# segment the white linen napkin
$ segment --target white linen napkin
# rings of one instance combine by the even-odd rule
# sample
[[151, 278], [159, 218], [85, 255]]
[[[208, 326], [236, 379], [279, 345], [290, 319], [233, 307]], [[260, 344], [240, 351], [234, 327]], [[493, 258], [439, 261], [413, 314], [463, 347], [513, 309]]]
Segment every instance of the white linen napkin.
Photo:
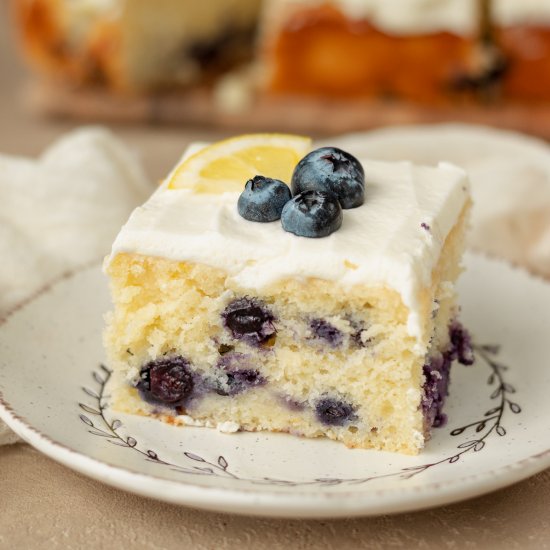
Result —
[[[0, 255], [2, 262], [0, 273], [0, 318], [21, 301], [67, 270], [100, 258], [108, 252], [115, 236], [133, 208], [144, 201], [153, 188], [136, 156], [108, 130], [98, 127], [88, 127], [76, 130], [61, 138], [36, 159], [0, 155]], [[17, 437], [0, 421], [0, 445], [17, 441]]]

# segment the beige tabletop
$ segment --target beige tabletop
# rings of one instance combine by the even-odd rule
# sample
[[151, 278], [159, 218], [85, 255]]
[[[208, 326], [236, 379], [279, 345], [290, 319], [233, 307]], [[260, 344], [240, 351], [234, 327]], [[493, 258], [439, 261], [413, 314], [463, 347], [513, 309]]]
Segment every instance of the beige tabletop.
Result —
[[[0, 447], [0, 548], [150, 548], [220, 549], [267, 548], [301, 549], [350, 548], [375, 549], [391, 548], [452, 549], [550, 549], [550, 470], [506, 489], [469, 501], [423, 512], [384, 517], [330, 521], [293, 521], [258, 519], [211, 513], [160, 503], [116, 490], [75, 473], [45, 457], [26, 444]], [[5, 0], [0, 0], [0, 152], [34, 156], [55, 138], [72, 127], [72, 123], [41, 120], [25, 110], [19, 92], [25, 79], [12, 44], [11, 27], [8, 23]], [[149, 173], [159, 179], [191, 140], [214, 139], [219, 136], [215, 131], [197, 128], [126, 127], [113, 127], [117, 134], [140, 153]]]

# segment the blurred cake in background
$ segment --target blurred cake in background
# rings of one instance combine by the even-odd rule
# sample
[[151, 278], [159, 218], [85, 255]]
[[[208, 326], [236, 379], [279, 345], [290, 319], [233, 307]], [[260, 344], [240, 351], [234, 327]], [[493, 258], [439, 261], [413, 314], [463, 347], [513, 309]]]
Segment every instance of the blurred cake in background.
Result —
[[203, 2], [192, 0], [46, 0], [15, 0], [15, 10], [25, 52], [29, 60], [49, 77], [72, 84], [98, 84], [117, 91], [137, 92], [202, 82], [250, 58], [252, 54], [252, 43], [261, 0], [210, 0]]
[[503, 92], [504, 96], [520, 100], [550, 100], [550, 0], [492, 0], [492, 17], [497, 42], [507, 61], [507, 67], [503, 80]]
[[259, 131], [268, 127], [281, 131], [339, 133], [399, 123], [425, 123], [451, 120], [497, 126], [550, 138], [550, 0], [212, 0], [201, 2], [180, 0], [13, 0], [24, 51], [43, 78], [30, 84], [24, 95], [30, 106], [42, 113], [86, 119], [196, 123]]
[[266, 66], [266, 87], [271, 93], [348, 98], [399, 98], [432, 103], [470, 99], [483, 104], [487, 99], [508, 101], [550, 100], [550, 0], [266, 0], [262, 30], [262, 59]]
[[479, 57], [481, 12], [479, 0], [403, 0], [399, 2], [384, 0], [267, 0], [263, 16], [262, 55], [267, 68], [267, 87], [269, 91], [280, 94], [321, 95], [331, 97], [402, 97], [423, 101], [441, 101], [460, 88], [454, 84], [463, 81], [465, 76], [479, 73], [481, 69]]

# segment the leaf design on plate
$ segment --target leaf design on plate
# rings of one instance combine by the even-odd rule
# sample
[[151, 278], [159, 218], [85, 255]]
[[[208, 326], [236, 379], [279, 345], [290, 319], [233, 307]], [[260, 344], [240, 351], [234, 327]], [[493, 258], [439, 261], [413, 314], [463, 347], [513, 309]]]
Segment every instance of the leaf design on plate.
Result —
[[158, 456], [157, 453], [151, 450], [147, 450], [147, 454], [150, 458], [154, 460], [158, 460]]
[[127, 437], [126, 441], [129, 447], [135, 447], [137, 444], [137, 440], [130, 436], [128, 437]]
[[203, 458], [191, 452], [184, 452], [184, 455], [190, 459], [195, 461], [202, 462], [206, 462]]
[[95, 399], [99, 399], [99, 395], [94, 391], [86, 387], [82, 387], [82, 389], [86, 394]]
[[454, 455], [454, 456], [450, 458], [448, 462], [450, 463], [454, 463], [458, 461], [460, 459], [460, 455]]
[[224, 470], [226, 470], [228, 466], [228, 462], [227, 461], [224, 457], [220, 455], [218, 459], [218, 465]]
[[496, 427], [496, 431], [499, 436], [503, 436], [506, 435], [506, 431], [505, 428], [499, 425]]
[[91, 434], [103, 437], [111, 438], [116, 437], [111, 434], [98, 429], [92, 429], [87, 431], [89, 432], [87, 433], [91, 433]]
[[108, 440], [108, 442], [114, 445], [115, 445], [128, 448], [129, 446], [126, 442], [118, 439], [111, 439], [113, 440]]
[[212, 468], [204, 467], [193, 467], [195, 470], [211, 474], [214, 474], [214, 470]]
[[480, 451], [484, 448], [485, 444], [485, 441], [481, 440], [477, 442], [473, 449], [475, 453], [476, 452]]
[[502, 387], [500, 385], [490, 396], [491, 399], [494, 399], [499, 396], [502, 391]]
[[457, 448], [462, 448], [460, 449], [469, 448], [476, 445], [477, 442], [478, 444], [478, 440], [471, 440], [469, 441], [464, 442], [460, 444], [459, 444]]
[[94, 426], [92, 421], [86, 416], [82, 414], [80, 414], [79, 417], [80, 418], [82, 422], [91, 427], [93, 427]]
[[90, 414], [97, 415], [101, 415], [100, 411], [95, 409], [92, 407], [88, 405], [81, 403], [79, 403], [80, 408], [89, 413]]
[[521, 412], [521, 408], [517, 403], [509, 401], [509, 403], [508, 401], [510, 409], [514, 414], [518, 414]]
[[112, 374], [112, 370], [111, 370], [106, 366], [104, 364], [100, 364], [100, 368], [104, 371], [105, 375], [106, 373], [109, 377]]
[[105, 381], [95, 370], [92, 375], [95, 381], [102, 386], [104, 385]]
[[120, 420], [116, 419], [112, 421], [111, 425], [111, 429], [113, 430], [117, 430], [122, 424], [122, 423]]

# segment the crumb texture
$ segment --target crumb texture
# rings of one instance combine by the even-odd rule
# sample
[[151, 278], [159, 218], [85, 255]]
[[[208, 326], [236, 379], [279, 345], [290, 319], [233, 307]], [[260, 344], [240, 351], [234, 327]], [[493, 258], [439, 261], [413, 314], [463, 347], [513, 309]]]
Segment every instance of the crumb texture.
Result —
[[430, 287], [423, 290], [423, 320], [430, 340], [419, 343], [407, 330], [408, 311], [397, 292], [387, 288], [362, 285], [343, 287], [322, 279], [284, 279], [260, 291], [236, 287], [224, 271], [209, 266], [132, 254], [118, 254], [108, 266], [115, 308], [109, 315], [105, 339], [110, 361], [119, 382], [114, 394], [115, 407], [128, 412], [156, 415], [171, 422], [185, 424], [187, 417], [205, 425], [236, 429], [281, 431], [309, 437], [325, 436], [353, 447], [382, 449], [414, 454], [420, 450], [429, 431], [421, 405], [427, 356], [446, 351], [449, 345], [448, 328], [456, 314], [453, 280], [458, 276], [464, 231], [464, 216], [447, 240]]

